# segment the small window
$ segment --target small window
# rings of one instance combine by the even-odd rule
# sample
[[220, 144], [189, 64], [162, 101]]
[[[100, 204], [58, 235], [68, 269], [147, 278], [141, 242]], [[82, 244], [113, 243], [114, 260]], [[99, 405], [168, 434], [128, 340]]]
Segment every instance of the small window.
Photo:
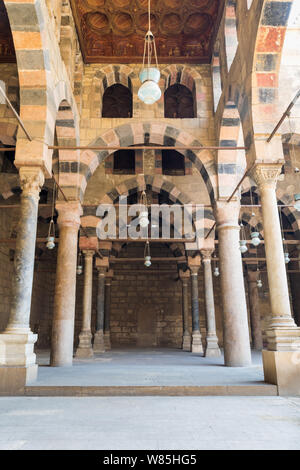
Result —
[[178, 152], [175, 150], [162, 150], [162, 173], [166, 175], [176, 176], [180, 176], [185, 175], [185, 164], [183, 155]]
[[122, 175], [127, 174], [135, 174], [135, 151], [133, 150], [120, 150], [114, 153], [114, 160], [113, 173]]
[[188, 88], [180, 84], [176, 84], [169, 87], [165, 92], [164, 101], [165, 99], [165, 118], [195, 118], [195, 112], [194, 97], [192, 92]]
[[132, 118], [132, 94], [130, 90], [126, 87], [120, 84], [116, 84], [107, 88], [103, 96], [102, 117], [107, 118]]

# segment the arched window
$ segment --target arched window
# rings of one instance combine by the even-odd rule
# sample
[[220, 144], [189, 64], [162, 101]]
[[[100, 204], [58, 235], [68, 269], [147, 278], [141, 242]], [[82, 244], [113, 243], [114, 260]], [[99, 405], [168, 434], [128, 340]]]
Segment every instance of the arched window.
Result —
[[133, 150], [120, 150], [116, 152], [115, 152], [113, 156], [113, 174], [135, 174], [135, 151]]
[[102, 117], [107, 118], [132, 118], [132, 94], [130, 90], [126, 87], [120, 84], [116, 84], [107, 88], [103, 96]]
[[185, 175], [185, 161], [183, 155], [178, 152], [175, 150], [162, 150], [162, 172], [164, 175], [168, 175], [177, 176]]
[[168, 88], [165, 92], [164, 98], [165, 106], [165, 118], [195, 118], [195, 102], [193, 94], [186, 86], [179, 84], [174, 84]]

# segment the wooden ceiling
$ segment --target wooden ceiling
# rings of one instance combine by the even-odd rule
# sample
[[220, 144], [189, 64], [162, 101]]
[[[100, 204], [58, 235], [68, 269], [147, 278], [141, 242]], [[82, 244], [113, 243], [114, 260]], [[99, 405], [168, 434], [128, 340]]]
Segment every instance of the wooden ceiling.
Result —
[[12, 35], [9, 23], [5, 6], [3, 0], [0, 0], [0, 63], [5, 63], [16, 62], [15, 52], [14, 47]]
[[[148, 0], [71, 0], [72, 7], [79, 36], [82, 52], [86, 63], [138, 63], [142, 61], [144, 46], [144, 37], [148, 29], [147, 14]], [[224, 4], [224, 0], [152, 0], [152, 24], [151, 29], [155, 36], [159, 59], [160, 63], [209, 63], [211, 59], [213, 42], [220, 19], [220, 14]]]

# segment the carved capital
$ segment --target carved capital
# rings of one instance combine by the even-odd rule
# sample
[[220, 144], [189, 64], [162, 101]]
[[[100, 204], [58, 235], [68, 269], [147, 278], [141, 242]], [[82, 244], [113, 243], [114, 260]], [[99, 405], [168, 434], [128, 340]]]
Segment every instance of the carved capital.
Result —
[[83, 255], [84, 253], [85, 259], [88, 259], [93, 258], [93, 257], [95, 253], [94, 251], [90, 250], [82, 250]]
[[270, 187], [274, 189], [276, 188], [277, 183], [279, 175], [281, 174], [282, 164], [275, 163], [273, 164], [257, 164], [254, 169], [252, 175], [259, 189], [266, 187]]
[[202, 257], [203, 261], [204, 262], [210, 262], [211, 260], [212, 254], [214, 250], [205, 249], [201, 250], [201, 252]]
[[21, 167], [19, 170], [20, 179], [20, 183], [22, 191], [22, 195], [26, 196], [30, 196], [36, 198], [38, 198], [41, 189], [44, 183], [44, 176], [43, 172], [40, 167]]
[[56, 202], [56, 208], [59, 214], [58, 221], [58, 226], [65, 226], [74, 227], [79, 229], [80, 225], [80, 217], [82, 214], [82, 208], [80, 203], [76, 202]]
[[189, 270], [184, 271], [180, 269], [179, 272], [179, 276], [182, 282], [184, 283], [188, 283], [189, 279], [191, 274]]

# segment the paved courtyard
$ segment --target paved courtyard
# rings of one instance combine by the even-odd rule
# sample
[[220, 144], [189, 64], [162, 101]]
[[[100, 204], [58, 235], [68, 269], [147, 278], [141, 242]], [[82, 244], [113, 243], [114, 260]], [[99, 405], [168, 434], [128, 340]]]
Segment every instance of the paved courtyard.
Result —
[[156, 450], [231, 449], [300, 449], [300, 398], [264, 397], [146, 397], [104, 398], [99, 397], [69, 398], [34, 398], [13, 397], [0, 399], [0, 449], [82, 450], [93, 449], [121, 450], [150, 449]]

